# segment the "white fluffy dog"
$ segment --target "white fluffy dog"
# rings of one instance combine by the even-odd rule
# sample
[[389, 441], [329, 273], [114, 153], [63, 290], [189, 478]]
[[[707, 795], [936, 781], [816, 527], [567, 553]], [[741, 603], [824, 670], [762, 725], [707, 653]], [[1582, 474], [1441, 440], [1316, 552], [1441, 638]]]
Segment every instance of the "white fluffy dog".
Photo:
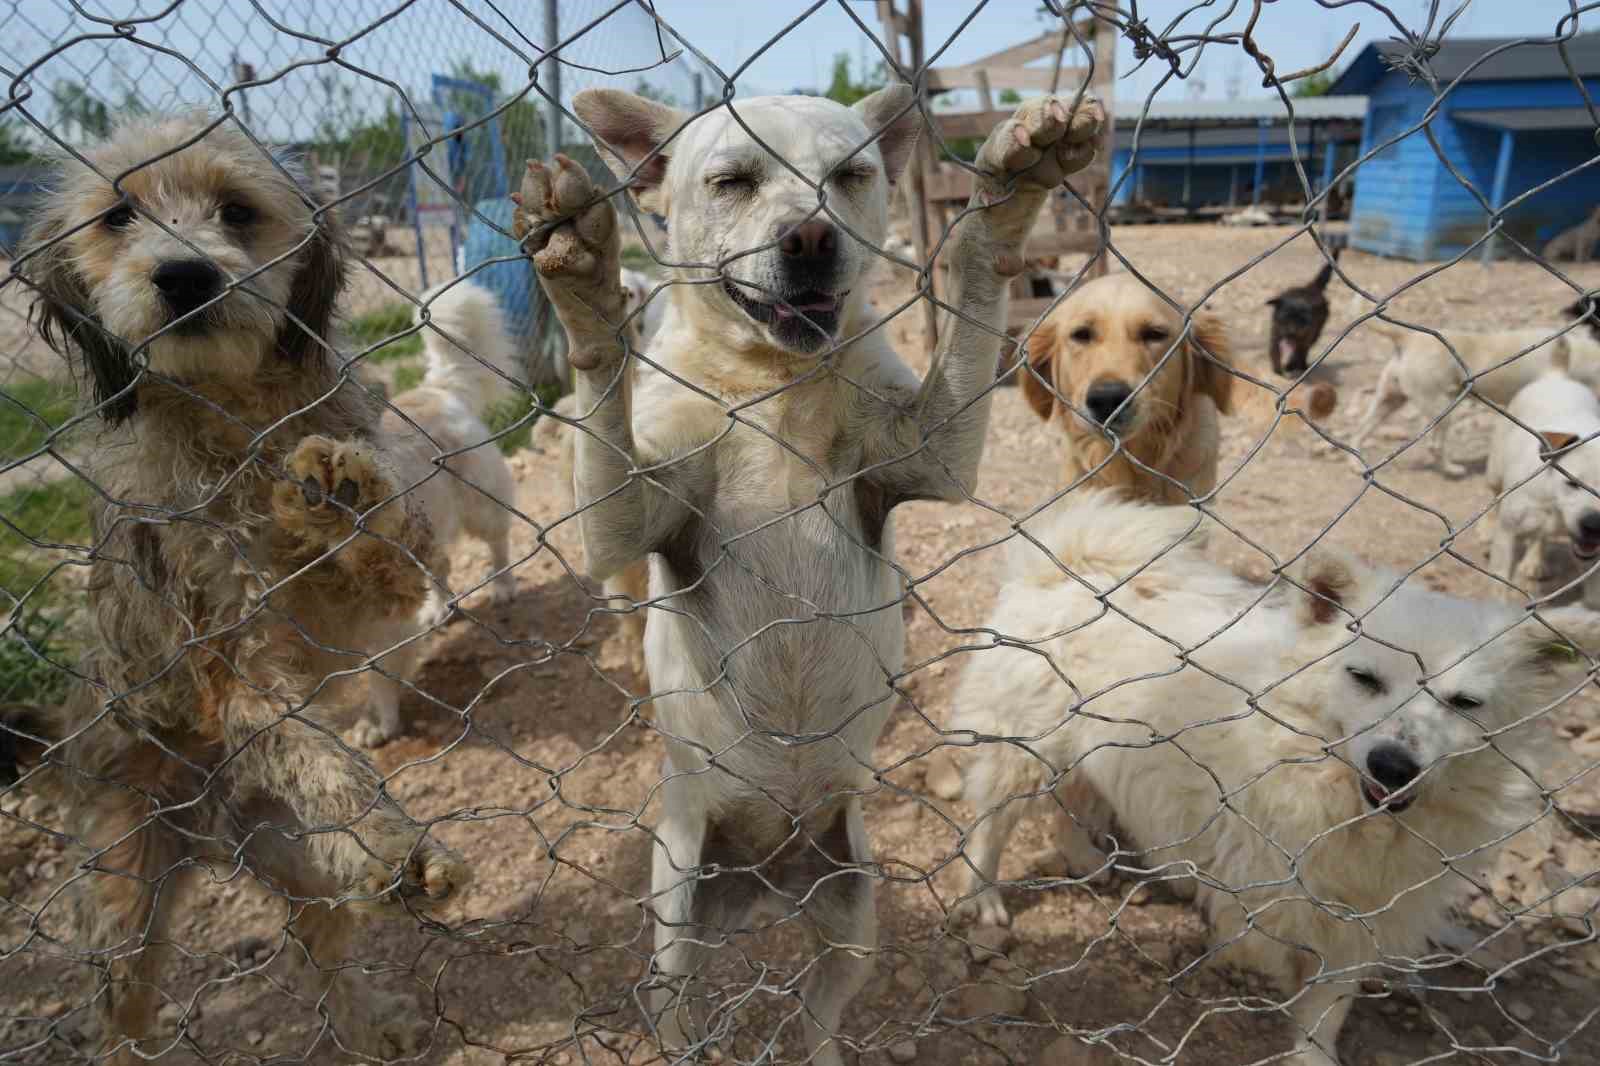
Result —
[[[1494, 494], [1508, 493], [1496, 504], [1490, 562], [1492, 571], [1514, 585], [1522, 562], [1534, 550], [1541, 554], [1546, 539], [1569, 538], [1574, 556], [1585, 568], [1594, 567], [1600, 551], [1600, 441], [1600, 400], [1592, 388], [1562, 373], [1552, 372], [1519, 391], [1507, 409], [1512, 418], [1497, 427], [1491, 446], [1486, 478]], [[1600, 607], [1600, 580], [1591, 573], [1584, 583], [1584, 601], [1591, 607]], [[1551, 452], [1561, 454], [1548, 463]]]
[[380, 662], [381, 673], [373, 672], [370, 710], [347, 734], [352, 744], [375, 747], [401, 734], [398, 683], [410, 681], [416, 669], [417, 636], [449, 619], [456, 601], [444, 583], [450, 574], [449, 548], [464, 534], [479, 540], [489, 547], [492, 570], [487, 581], [489, 606], [504, 604], [515, 594], [515, 579], [511, 572], [509, 538], [516, 479], [483, 418], [489, 407], [510, 393], [510, 384], [522, 378], [501, 308], [491, 291], [462, 278], [427, 291], [413, 314], [424, 342], [425, 376], [419, 384], [391, 401], [396, 413], [425, 433], [433, 451], [445, 455], [440, 468], [411, 489], [430, 520], [439, 549], [431, 571], [432, 589], [418, 614], [394, 626], [391, 642], [405, 642]]
[[[1444, 915], [1451, 895], [1493, 860], [1498, 843], [1541, 814], [1533, 717], [1582, 680], [1582, 660], [1567, 635], [1588, 646], [1600, 633], [1600, 617], [1579, 607], [1545, 611], [1542, 622], [1504, 605], [1470, 602], [1416, 589], [1350, 558], [1320, 553], [1299, 562], [1270, 590], [1247, 583], [1204, 558], [1193, 510], [1122, 501], [1101, 491], [1077, 491], [1025, 527], [1051, 554], [1022, 539], [989, 627], [1020, 643], [979, 652], [958, 688], [953, 729], [959, 742], [978, 741], [967, 782], [980, 819], [968, 843], [970, 908], [987, 923], [1010, 921], [994, 883], [1004, 841], [1029, 798], [1089, 791], [1097, 801], [1075, 810], [1077, 835], [1104, 806], [1131, 837], [1108, 862], [1158, 869], [1187, 887], [1192, 874], [1218, 943], [1233, 960], [1271, 976], [1294, 997], [1286, 1006], [1298, 1029], [1297, 1066], [1328, 1061], [1362, 970], [1381, 962], [1403, 969]], [[1070, 852], [1095, 854], [1082, 840]]]

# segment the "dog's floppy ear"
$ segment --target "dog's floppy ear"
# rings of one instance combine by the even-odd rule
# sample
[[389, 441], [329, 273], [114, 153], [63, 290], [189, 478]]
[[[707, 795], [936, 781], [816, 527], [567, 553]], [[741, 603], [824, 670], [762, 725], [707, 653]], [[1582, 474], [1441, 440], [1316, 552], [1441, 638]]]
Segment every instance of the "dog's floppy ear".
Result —
[[1231, 344], [1227, 330], [1220, 316], [1202, 310], [1193, 316], [1188, 352], [1196, 377], [1196, 386], [1199, 391], [1210, 396], [1221, 414], [1229, 414], [1233, 411], [1234, 376], [1227, 368], [1231, 368]]
[[886, 174], [891, 186], [897, 182], [911, 156], [922, 130], [922, 117], [919, 109], [913, 106], [914, 94], [910, 86], [903, 84], [886, 86], [857, 102], [852, 108], [861, 116], [869, 130], [878, 136], [877, 142], [885, 164]]
[[342, 231], [331, 207], [323, 210], [315, 216], [311, 235], [299, 254], [299, 266], [292, 283], [287, 310], [298, 322], [286, 318], [275, 342], [280, 357], [297, 364], [320, 352], [332, 332], [334, 311], [346, 280], [346, 257]]
[[1358, 563], [1338, 551], [1317, 548], [1285, 572], [1285, 577], [1291, 581], [1290, 594], [1298, 599], [1297, 610], [1302, 623], [1308, 626], [1343, 625], [1358, 609], [1355, 601], [1359, 586]]
[[1282, 299], [1282, 295], [1276, 296], [1265, 301], [1265, 305], [1271, 307], [1277, 307], [1280, 303]]
[[1518, 687], [1528, 706], [1542, 706], [1558, 698], [1566, 687], [1576, 682], [1578, 673], [1589, 668], [1592, 656], [1600, 655], [1600, 613], [1578, 605], [1557, 608], [1544, 608], [1505, 635], [1517, 665], [1529, 671], [1528, 680]]
[[1023, 395], [1029, 405], [1040, 419], [1049, 422], [1055, 410], [1056, 396], [1051, 390], [1055, 385], [1056, 329], [1047, 321], [1037, 326], [1027, 339], [1025, 347], [1027, 354], [1026, 366], [1016, 371], [1020, 376]]
[[39, 294], [34, 305], [40, 333], [48, 345], [80, 367], [90, 384], [97, 413], [109, 426], [123, 423], [135, 413], [138, 401], [134, 385], [140, 371], [124, 342], [104, 327], [93, 310], [87, 286], [70, 262], [63, 240], [66, 229], [64, 219], [48, 214], [31, 228], [23, 242], [24, 274]]
[[663, 183], [670, 157], [659, 149], [690, 117], [687, 113], [631, 93], [612, 89], [587, 89], [574, 96], [574, 110], [596, 140], [600, 155], [619, 181], [631, 182], [630, 189], [639, 205], [648, 212], [666, 214]]

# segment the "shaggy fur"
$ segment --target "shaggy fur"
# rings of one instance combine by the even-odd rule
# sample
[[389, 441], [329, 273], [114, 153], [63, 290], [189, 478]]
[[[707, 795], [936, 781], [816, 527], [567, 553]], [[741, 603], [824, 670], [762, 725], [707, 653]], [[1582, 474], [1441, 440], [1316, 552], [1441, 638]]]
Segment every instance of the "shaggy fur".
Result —
[[1218, 414], [1232, 411], [1234, 387], [1227, 333], [1220, 318], [1208, 312], [1197, 312], [1186, 332], [1182, 315], [1131, 274], [1118, 272], [1080, 285], [1046, 319], [1027, 341], [1029, 372], [1022, 372], [1023, 393], [1036, 413], [1047, 422], [1058, 415], [1069, 440], [1068, 477], [1073, 481], [1088, 477], [1097, 485], [1121, 487], [1137, 497], [1166, 502], [1186, 502], [1215, 488], [1220, 437]]
[[[1565, 368], [1571, 376], [1592, 387], [1600, 385], [1600, 344], [1574, 330], [1558, 337], [1556, 327], [1538, 327], [1479, 333], [1441, 331], [1444, 343], [1431, 334], [1404, 329], [1374, 318], [1364, 326], [1396, 343], [1398, 352], [1384, 367], [1371, 405], [1349, 444], [1359, 452], [1379, 425], [1409, 402], [1431, 420], [1451, 407], [1467, 383], [1460, 366], [1470, 375], [1473, 395], [1503, 408], [1524, 387], [1553, 368]], [[1465, 468], [1450, 459], [1449, 434], [1452, 419], [1446, 418], [1429, 432], [1435, 462], [1447, 473], [1459, 475]], [[1366, 312], [1356, 296], [1351, 319]]]
[[1278, 374], [1299, 375], [1307, 371], [1309, 353], [1325, 327], [1330, 311], [1326, 290], [1342, 247], [1335, 247], [1332, 252], [1332, 260], [1325, 264], [1310, 283], [1287, 289], [1266, 302], [1272, 309], [1269, 354], [1273, 371]]
[[[43, 330], [77, 362], [105, 429], [92, 455], [95, 549], [88, 596], [99, 643], [79, 667], [86, 680], [62, 707], [40, 713], [39, 733], [55, 745], [23, 785], [56, 791], [69, 815], [63, 830], [98, 849], [81, 912], [86, 943], [108, 966], [106, 1042], [125, 1066], [138, 1062], [132, 1043], [149, 1033], [157, 998], [149, 939], [161, 937], [181, 894], [180, 865], [243, 861], [264, 881], [298, 900], [296, 925], [325, 984], [342, 962], [358, 908], [331, 901], [376, 902], [416, 895], [440, 900], [465, 882], [467, 870], [381, 791], [379, 775], [330, 730], [350, 715], [362, 686], [352, 677], [367, 662], [380, 633], [422, 607], [435, 554], [428, 519], [402, 490], [427, 475], [391, 444], [374, 399], [342, 375], [327, 341], [345, 270], [331, 213], [314, 211], [289, 173], [232, 125], [195, 115], [130, 123], [88, 154], [90, 167], [69, 160], [26, 239], [20, 267], [38, 291]], [[383, 1054], [412, 1042], [414, 1011], [336, 994], [336, 1029], [347, 1043]]]
[[[1514, 586], [1525, 561], [1542, 562], [1546, 541], [1567, 539], [1580, 566], [1592, 569], [1600, 558], [1600, 508], [1595, 495], [1600, 489], [1600, 407], [1600, 400], [1592, 388], [1555, 369], [1518, 392], [1507, 409], [1513, 420], [1503, 420], [1494, 431], [1485, 482], [1497, 497], [1506, 492], [1493, 509], [1490, 569]], [[1600, 578], [1592, 573], [1583, 581], [1584, 601], [1592, 608], [1600, 607]], [[1527, 598], [1513, 587], [1505, 591], [1519, 603]], [[1544, 577], [1537, 571], [1527, 578], [1537, 585]]]
[[829, 945], [802, 984], [806, 1052], [817, 1066], [840, 1066], [836, 1032], [842, 1010], [871, 973], [876, 935], [870, 860], [860, 800], [903, 656], [902, 580], [893, 566], [892, 509], [907, 499], [961, 499], [974, 487], [1005, 318], [1007, 279], [1023, 270], [1023, 244], [1051, 188], [1090, 162], [1103, 113], [1093, 99], [1035, 98], [994, 131], [977, 154], [974, 205], [947, 238], [950, 315], [928, 380], [919, 384], [872, 325], [863, 279], [887, 233], [890, 187], [912, 150], [922, 122], [909, 87], [891, 86], [848, 108], [817, 97], [754, 98], [698, 118], [626, 93], [591, 89], [573, 103], [645, 210], [665, 214], [672, 260], [703, 265], [679, 270], [664, 323], [650, 342], [652, 359], [694, 388], [663, 374], [640, 375], [628, 410], [615, 211], [573, 162], [529, 166], [518, 223], [568, 335], [583, 430], [575, 435], [575, 480], [587, 566], [602, 580], [649, 556], [651, 599], [645, 642], [655, 721], [668, 747], [652, 876], [657, 925], [653, 1006], [664, 1045], [700, 1044], [703, 1015], [685, 995], [709, 948], [768, 908], [805, 915]]
[[[1112, 862], [1145, 867], [1198, 895], [1226, 958], [1270, 975], [1294, 1000], [1286, 1006], [1299, 1031], [1295, 1066], [1327, 1063], [1363, 969], [1380, 961], [1399, 966], [1423, 951], [1454, 895], [1492, 863], [1501, 838], [1535, 822], [1543, 812], [1538, 783], [1526, 770], [1540, 766], [1538, 713], [1582, 684], [1584, 661], [1567, 639], [1592, 648], [1600, 635], [1600, 616], [1578, 607], [1542, 611], [1542, 621], [1504, 605], [1469, 602], [1425, 591], [1341, 554], [1316, 553], [1298, 563], [1270, 590], [1247, 583], [1206, 559], [1193, 510], [1120, 501], [1108, 493], [1079, 490], [1025, 525], [1045, 550], [1019, 537], [990, 627], [1015, 642], [978, 652], [957, 688], [951, 740], [970, 744], [969, 794], [980, 819], [967, 843], [969, 908], [984, 922], [1009, 922], [996, 882], [1004, 841], [1028, 802], [1062, 789], [1078, 841], [1067, 849], [1085, 875]], [[1085, 834], [1109, 816], [1130, 836], [1113, 856], [1100, 856]]]

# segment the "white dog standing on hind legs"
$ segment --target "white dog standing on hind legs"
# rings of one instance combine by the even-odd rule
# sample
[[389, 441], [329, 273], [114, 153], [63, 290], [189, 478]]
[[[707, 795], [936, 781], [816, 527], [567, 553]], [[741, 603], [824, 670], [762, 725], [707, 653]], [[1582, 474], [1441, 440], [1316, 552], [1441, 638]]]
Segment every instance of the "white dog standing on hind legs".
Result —
[[702, 1047], [708, 1042], [683, 990], [717, 943], [765, 903], [806, 915], [827, 944], [802, 987], [805, 1044], [814, 1064], [839, 1066], [839, 1017], [872, 971], [876, 934], [871, 862], [860, 802], [905, 650], [900, 578], [892, 567], [891, 509], [906, 499], [960, 500], [974, 487], [1005, 319], [1007, 279], [1021, 270], [1024, 242], [1050, 190], [1090, 162], [1103, 113], [1092, 97], [1029, 100], [979, 149], [974, 204], [947, 240], [952, 305], [929, 378], [920, 385], [877, 330], [842, 345], [869, 326], [863, 278], [887, 235], [889, 190], [915, 145], [922, 121], [908, 86], [889, 87], [848, 108], [817, 97], [757, 98], [698, 118], [625, 92], [588, 90], [573, 105], [644, 208], [667, 215], [672, 260], [702, 265], [680, 273], [706, 283], [671, 286], [668, 315], [651, 343], [651, 358], [705, 393], [655, 373], [636, 380], [631, 413], [619, 384], [626, 369], [618, 329], [623, 313], [616, 214], [577, 165], [559, 156], [552, 170], [530, 162], [516, 223], [566, 329], [588, 432], [577, 434], [575, 485], [587, 563], [600, 580], [648, 555], [651, 597], [664, 603], [648, 617], [645, 655], [667, 753], [651, 895], [657, 913], [655, 1023], [665, 1047]]

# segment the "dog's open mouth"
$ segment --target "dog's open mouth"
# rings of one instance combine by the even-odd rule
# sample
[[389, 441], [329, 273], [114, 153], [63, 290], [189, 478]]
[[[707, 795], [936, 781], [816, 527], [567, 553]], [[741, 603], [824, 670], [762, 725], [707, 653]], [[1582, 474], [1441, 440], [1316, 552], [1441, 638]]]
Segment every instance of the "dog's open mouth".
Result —
[[832, 293], [816, 290], [805, 290], [789, 294], [782, 299], [766, 301], [747, 294], [735, 283], [725, 280], [723, 286], [730, 297], [751, 319], [771, 327], [787, 340], [789, 334], [808, 335], [813, 342], [834, 336], [838, 328], [841, 309], [850, 290]]
[[1408, 788], [1396, 793], [1390, 793], [1381, 785], [1369, 779], [1362, 778], [1362, 793], [1371, 808], [1376, 810], [1386, 808], [1396, 814], [1410, 807], [1416, 798], [1416, 790]]
[[1573, 554], [1579, 561], [1590, 562], [1600, 556], [1600, 539], [1587, 537], [1580, 535], [1574, 535], [1571, 541]]

